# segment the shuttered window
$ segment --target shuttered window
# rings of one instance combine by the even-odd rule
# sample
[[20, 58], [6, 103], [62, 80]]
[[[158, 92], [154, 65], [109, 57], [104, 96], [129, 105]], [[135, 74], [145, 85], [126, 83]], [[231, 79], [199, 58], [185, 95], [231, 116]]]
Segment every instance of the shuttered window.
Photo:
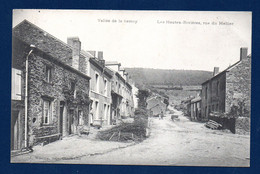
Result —
[[21, 74], [22, 76], [22, 71], [14, 68], [12, 68], [12, 100], [20, 100], [22, 99], [21, 94], [22, 96], [22, 81]]

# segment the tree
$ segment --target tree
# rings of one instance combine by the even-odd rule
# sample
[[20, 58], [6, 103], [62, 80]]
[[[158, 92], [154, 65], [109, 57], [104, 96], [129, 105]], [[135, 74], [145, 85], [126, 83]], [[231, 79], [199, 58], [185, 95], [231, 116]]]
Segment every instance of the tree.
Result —
[[138, 107], [141, 108], [146, 108], [147, 104], [146, 101], [149, 96], [150, 96], [150, 92], [148, 90], [144, 89], [139, 89], [137, 94], [136, 96], [138, 99]]

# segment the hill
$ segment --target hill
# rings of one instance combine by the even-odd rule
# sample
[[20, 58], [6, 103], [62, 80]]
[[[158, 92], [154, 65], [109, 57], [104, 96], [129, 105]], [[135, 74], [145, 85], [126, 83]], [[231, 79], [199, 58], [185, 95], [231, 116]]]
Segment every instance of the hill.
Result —
[[136, 82], [137, 86], [148, 85], [165, 85], [178, 86], [182, 86], [199, 85], [211, 77], [212, 77], [212, 72], [207, 71], [195, 70], [166, 70], [162, 69], [142, 68], [125, 68], [125, 69], [129, 74], [134, 81]]

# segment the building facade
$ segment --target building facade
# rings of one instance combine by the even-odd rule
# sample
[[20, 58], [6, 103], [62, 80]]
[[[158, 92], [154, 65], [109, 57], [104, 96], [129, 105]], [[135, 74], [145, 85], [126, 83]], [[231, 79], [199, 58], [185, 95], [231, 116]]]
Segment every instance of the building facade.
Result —
[[83, 66], [85, 61], [84, 57], [78, 55], [72, 47], [64, 43], [38, 27], [25, 20], [16, 26], [13, 30], [13, 44], [12, 79], [12, 114], [11, 149], [14, 150], [44, 142], [50, 142], [71, 134], [76, 134], [82, 126], [88, 125], [89, 105], [90, 101], [89, 96], [89, 83], [90, 77], [86, 75]]
[[102, 54], [100, 54], [97, 58], [94, 54], [93, 57], [89, 59], [89, 76], [91, 77], [90, 84], [90, 97], [92, 101], [90, 123], [94, 124], [105, 125], [111, 124], [111, 105], [112, 101], [111, 92], [111, 85], [112, 73], [109, 69], [105, 67], [105, 63]]
[[133, 116], [134, 114], [134, 104], [133, 100], [132, 87], [126, 79], [122, 77], [122, 76], [119, 72], [115, 71], [113, 71], [112, 88], [111, 92], [112, 100], [112, 109], [111, 113], [113, 121], [114, 123], [117, 120], [127, 117]]
[[159, 114], [163, 114], [163, 116], [166, 112], [167, 106], [163, 101], [164, 98], [162, 98], [158, 96], [153, 96], [148, 99], [147, 100], [147, 109], [150, 110], [153, 116], [158, 116]]
[[133, 116], [134, 108], [132, 93], [132, 87], [129, 83], [127, 79], [123, 81], [122, 86], [122, 94], [123, 98], [121, 108], [121, 116], [125, 117], [129, 117]]
[[191, 120], [196, 121], [200, 121], [201, 119], [201, 97], [199, 96], [191, 100], [190, 105], [191, 109], [190, 107], [191, 119]]
[[112, 123], [123, 116], [132, 116], [134, 113], [134, 106], [132, 88], [126, 77], [124, 77], [118, 72], [113, 72], [105, 66], [105, 61], [103, 58], [103, 52], [87, 52], [81, 49], [81, 43], [78, 37], [69, 37], [65, 43], [33, 24], [25, 20], [13, 28], [12, 88], [11, 142], [11, 149], [16, 150], [42, 143], [51, 142], [71, 134], [78, 134], [84, 127], [88, 127], [92, 124], [107, 125]]
[[201, 110], [202, 116], [206, 121], [208, 118], [211, 112], [229, 113], [232, 112], [232, 108], [239, 105], [243, 104], [243, 112], [245, 117], [250, 117], [250, 112], [251, 90], [251, 55], [247, 55], [247, 48], [240, 48], [240, 60], [220, 73], [218, 73], [218, 68], [214, 69], [213, 77], [202, 84], [201, 105]]

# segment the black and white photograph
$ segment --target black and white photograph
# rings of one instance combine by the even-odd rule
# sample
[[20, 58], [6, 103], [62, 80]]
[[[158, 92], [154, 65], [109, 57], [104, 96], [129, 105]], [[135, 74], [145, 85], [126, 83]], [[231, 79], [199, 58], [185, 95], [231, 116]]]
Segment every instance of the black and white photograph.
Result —
[[180, 11], [124, 10], [61, 10], [33, 9], [14, 9], [12, 25], [11, 116], [10, 163], [74, 164], [123, 165], [178, 166], [250, 167], [251, 101], [251, 73], [252, 11]]

